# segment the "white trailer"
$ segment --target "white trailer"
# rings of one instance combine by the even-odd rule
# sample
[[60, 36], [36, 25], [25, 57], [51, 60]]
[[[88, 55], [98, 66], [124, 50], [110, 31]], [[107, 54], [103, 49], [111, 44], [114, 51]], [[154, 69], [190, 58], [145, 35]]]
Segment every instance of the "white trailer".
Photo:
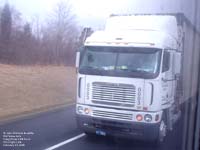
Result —
[[197, 95], [197, 88], [199, 60], [199, 43], [200, 35], [194, 26], [185, 18], [183, 14], [143, 14], [139, 15], [127, 15], [121, 16], [113, 15], [108, 20], [104, 31], [97, 31], [87, 38], [82, 49], [77, 54], [77, 58], [76, 65], [78, 69], [77, 80], [77, 103], [76, 108], [77, 122], [86, 134], [112, 135], [139, 139], [163, 141], [164, 138], [169, 130], [173, 130], [173, 125], [177, 122], [181, 115], [181, 107], [185, 102], [190, 101]]

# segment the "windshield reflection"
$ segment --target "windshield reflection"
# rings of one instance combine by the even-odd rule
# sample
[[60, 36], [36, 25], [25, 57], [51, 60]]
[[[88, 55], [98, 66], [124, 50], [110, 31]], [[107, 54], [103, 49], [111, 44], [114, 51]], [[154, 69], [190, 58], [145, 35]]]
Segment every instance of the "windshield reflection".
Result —
[[89, 47], [85, 47], [81, 61], [80, 68], [80, 73], [88, 74], [101, 75], [111, 75], [129, 77], [129, 76], [133, 77], [137, 77], [139, 76], [145, 78], [153, 78], [158, 75], [159, 71], [160, 61], [161, 55], [161, 51], [160, 49], [150, 48], [138, 48], [116, 47], [95, 47], [91, 46]]

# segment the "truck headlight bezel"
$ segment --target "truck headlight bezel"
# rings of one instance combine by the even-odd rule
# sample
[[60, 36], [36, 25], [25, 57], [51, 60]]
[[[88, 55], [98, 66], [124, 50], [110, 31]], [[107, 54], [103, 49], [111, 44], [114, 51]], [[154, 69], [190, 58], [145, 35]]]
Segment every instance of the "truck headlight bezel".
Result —
[[77, 108], [77, 112], [80, 114], [84, 114], [83, 113], [84, 108], [82, 106], [78, 106]]
[[85, 109], [84, 107], [84, 113], [87, 115], [89, 115], [91, 111], [90, 109], [86, 107]]
[[148, 114], [147, 113], [144, 117], [144, 120], [147, 122], [152, 122], [153, 118], [152, 115]]

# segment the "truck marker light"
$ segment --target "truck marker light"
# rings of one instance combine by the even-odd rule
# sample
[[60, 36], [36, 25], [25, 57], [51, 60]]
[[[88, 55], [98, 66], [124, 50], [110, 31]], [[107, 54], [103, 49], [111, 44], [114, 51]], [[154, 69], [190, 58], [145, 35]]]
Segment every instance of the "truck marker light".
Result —
[[154, 43], [150, 43], [151, 46], [155, 46], [155, 44]]
[[148, 107], [143, 107], [143, 110], [146, 111], [148, 110]]
[[116, 40], [123, 40], [123, 38], [116, 38]]
[[143, 116], [139, 114], [136, 116], [137, 121], [142, 121], [143, 120]]
[[155, 121], [158, 121], [159, 119], [159, 115], [158, 113], [155, 117]]

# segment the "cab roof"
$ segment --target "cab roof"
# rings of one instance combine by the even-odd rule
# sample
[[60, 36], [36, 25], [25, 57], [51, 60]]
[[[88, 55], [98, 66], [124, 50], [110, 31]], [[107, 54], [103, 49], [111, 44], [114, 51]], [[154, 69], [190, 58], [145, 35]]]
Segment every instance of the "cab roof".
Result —
[[126, 30], [150, 30], [163, 32], [171, 36], [176, 39], [178, 39], [178, 21], [176, 17], [172, 15], [133, 15], [129, 16], [111, 16], [111, 17], [107, 19], [105, 30], [108, 31], [119, 31]]
[[108, 46], [131, 46], [148, 47], [166, 48], [170, 48], [177, 49], [178, 47], [178, 39], [179, 41], [178, 32], [178, 25], [177, 20], [175, 16], [167, 15], [133, 15], [129, 16], [114, 16], [110, 17], [107, 21], [105, 30], [103, 31], [98, 31], [93, 34], [86, 40], [85, 45]]
[[177, 42], [174, 38], [167, 34], [163, 32], [150, 30], [132, 30], [128, 31], [97, 31], [87, 38], [85, 42], [85, 46], [110, 46], [135, 47], [147, 47], [164, 48], [168, 48], [177, 49]]

